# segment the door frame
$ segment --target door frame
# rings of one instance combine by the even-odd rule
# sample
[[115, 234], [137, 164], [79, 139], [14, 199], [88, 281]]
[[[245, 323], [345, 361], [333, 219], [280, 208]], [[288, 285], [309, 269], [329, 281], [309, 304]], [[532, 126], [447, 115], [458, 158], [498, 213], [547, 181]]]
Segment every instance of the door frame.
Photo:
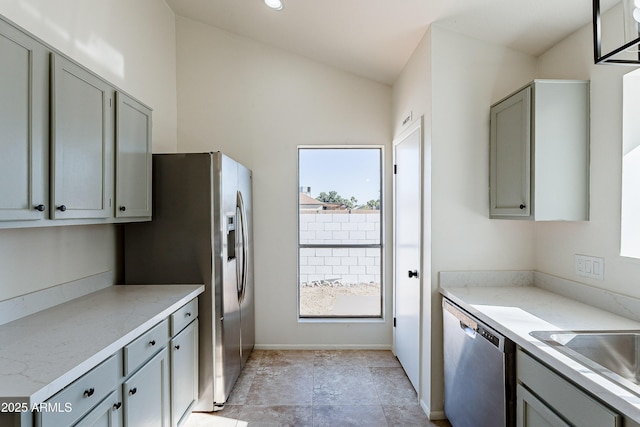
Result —
[[418, 278], [419, 282], [419, 293], [420, 297], [419, 306], [418, 346], [419, 350], [418, 359], [418, 388], [417, 392], [419, 401], [422, 401], [422, 380], [423, 366], [422, 362], [423, 352], [423, 332], [424, 310], [423, 304], [424, 294], [424, 289], [423, 289], [425, 273], [430, 274], [430, 269], [424, 268], [424, 163], [424, 135], [423, 116], [420, 117], [407, 125], [392, 141], [393, 171], [392, 196], [392, 245], [393, 249], [392, 266], [393, 306], [393, 319], [394, 317], [392, 352], [397, 356], [397, 338], [395, 320], [397, 316], [396, 279], [398, 272], [396, 272], [397, 265], [396, 258], [396, 231], [397, 227], [396, 218], [397, 201], [396, 180], [396, 147], [415, 132], [417, 130], [419, 133], [419, 152], [420, 174], [419, 190], [420, 194], [419, 200], [420, 206], [420, 239], [419, 274]]

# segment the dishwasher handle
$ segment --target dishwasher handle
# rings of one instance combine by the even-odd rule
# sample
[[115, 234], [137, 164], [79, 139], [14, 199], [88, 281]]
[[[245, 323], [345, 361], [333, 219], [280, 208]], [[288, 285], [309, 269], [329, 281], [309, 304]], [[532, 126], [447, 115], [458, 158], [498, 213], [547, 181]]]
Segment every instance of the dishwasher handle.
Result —
[[443, 299], [443, 309], [455, 317], [459, 321], [461, 330], [462, 329], [469, 338], [475, 338], [479, 335], [495, 347], [502, 352], [513, 352], [513, 343], [505, 337], [487, 326], [479, 324], [476, 320], [464, 311], [453, 304], [446, 299]]
[[461, 321], [460, 322], [460, 326], [466, 335], [473, 339], [477, 338], [476, 337], [477, 331], [466, 325]]
[[477, 332], [478, 328], [478, 324], [476, 321], [453, 305], [446, 300], [443, 300], [443, 306], [445, 310], [452, 314], [455, 318], [459, 320], [461, 325], [461, 328], [465, 329], [465, 327], [469, 328], [475, 332]]

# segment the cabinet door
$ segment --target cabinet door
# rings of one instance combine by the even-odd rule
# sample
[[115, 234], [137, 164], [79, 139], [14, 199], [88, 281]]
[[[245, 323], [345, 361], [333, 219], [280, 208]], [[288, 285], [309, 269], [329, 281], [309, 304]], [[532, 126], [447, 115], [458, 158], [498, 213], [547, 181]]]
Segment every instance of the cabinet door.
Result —
[[123, 410], [122, 405], [122, 399], [120, 390], [113, 392], [98, 405], [79, 422], [73, 426], [76, 427], [120, 427], [122, 424], [122, 414]]
[[557, 415], [542, 402], [520, 385], [517, 385], [517, 427], [571, 427]]
[[180, 425], [183, 418], [198, 398], [198, 320], [196, 319], [171, 341], [171, 386], [172, 426]]
[[0, 75], [0, 144], [2, 151], [0, 158], [0, 220], [37, 220], [46, 218], [46, 194], [48, 127], [48, 71], [49, 58], [45, 47], [35, 40], [0, 19], [0, 55], [3, 59]]
[[57, 219], [68, 218], [106, 218], [110, 216], [110, 194], [112, 190], [112, 143], [113, 133], [110, 128], [112, 123], [111, 102], [113, 90], [108, 84], [78, 65], [58, 55], [52, 55], [53, 66], [52, 83], [52, 184], [52, 217]]
[[166, 347], [130, 378], [123, 383], [124, 405], [124, 427], [160, 427], [169, 426], [170, 422], [169, 357], [168, 349]]
[[530, 217], [531, 211], [531, 88], [527, 87], [491, 108], [490, 157], [490, 217]]
[[151, 110], [123, 93], [117, 92], [116, 97], [116, 209], [115, 216], [120, 218], [127, 217], [151, 217], [151, 166], [152, 162], [151, 149]]
[[[529, 401], [531, 414], [524, 413], [524, 419], [530, 418], [536, 420], [544, 414], [543, 410], [531, 402], [529, 395], [533, 394], [542, 402], [546, 402], [546, 407], [566, 420], [568, 425], [584, 427], [621, 427], [623, 418], [616, 412], [610, 409], [584, 390], [577, 387], [523, 351], [518, 350], [516, 356], [517, 380], [526, 387], [518, 388], [517, 393], [524, 393], [525, 401]], [[549, 424], [555, 426], [564, 424]]]

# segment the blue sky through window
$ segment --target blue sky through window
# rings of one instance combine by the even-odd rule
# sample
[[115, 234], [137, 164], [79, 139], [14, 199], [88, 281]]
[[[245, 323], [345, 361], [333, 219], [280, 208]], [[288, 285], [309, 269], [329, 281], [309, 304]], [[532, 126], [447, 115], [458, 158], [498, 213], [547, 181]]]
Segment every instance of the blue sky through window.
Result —
[[354, 197], [358, 200], [358, 204], [365, 204], [370, 200], [380, 200], [381, 170], [381, 150], [376, 148], [300, 148], [299, 153], [299, 187], [311, 187], [311, 197], [317, 197], [322, 192], [337, 191], [339, 195], [346, 199]]

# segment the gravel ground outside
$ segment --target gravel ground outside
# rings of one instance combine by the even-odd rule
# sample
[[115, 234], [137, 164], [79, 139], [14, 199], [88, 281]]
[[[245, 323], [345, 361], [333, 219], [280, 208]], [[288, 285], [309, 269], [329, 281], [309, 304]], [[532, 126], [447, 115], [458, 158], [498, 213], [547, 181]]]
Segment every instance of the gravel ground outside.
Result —
[[[372, 283], [363, 283], [355, 285], [343, 285], [339, 284], [333, 285], [329, 284], [304, 286], [300, 286], [300, 314], [303, 316], [316, 316], [331, 315], [337, 299], [340, 295], [365, 296], [380, 296], [380, 284]], [[353, 315], [358, 315], [361, 313], [353, 313]]]

